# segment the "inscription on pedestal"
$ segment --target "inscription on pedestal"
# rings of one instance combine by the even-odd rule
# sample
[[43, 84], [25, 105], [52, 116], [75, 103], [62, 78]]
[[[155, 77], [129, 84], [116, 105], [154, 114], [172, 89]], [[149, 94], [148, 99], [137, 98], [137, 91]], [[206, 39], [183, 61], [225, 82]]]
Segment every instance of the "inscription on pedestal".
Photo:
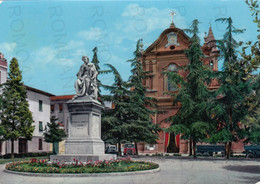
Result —
[[81, 115], [77, 115], [73, 114], [71, 120], [71, 125], [70, 136], [73, 137], [85, 137], [89, 135], [89, 115], [87, 114]]

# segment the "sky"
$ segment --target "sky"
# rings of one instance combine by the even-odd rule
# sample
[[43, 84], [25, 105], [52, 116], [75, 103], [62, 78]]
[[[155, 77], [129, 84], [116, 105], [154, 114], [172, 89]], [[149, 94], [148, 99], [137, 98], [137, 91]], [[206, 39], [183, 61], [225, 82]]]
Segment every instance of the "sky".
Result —
[[[92, 60], [93, 53], [92, 51], [94, 47], [98, 47], [98, 55], [101, 69], [108, 69], [103, 65], [107, 63], [114, 65], [121, 74], [124, 80], [128, 79], [131, 68], [128, 60], [133, 58], [133, 53], [136, 47], [137, 40], [143, 38], [144, 49], [154, 42], [164, 30], [170, 26], [172, 18], [169, 14], [172, 11], [176, 12], [174, 19], [175, 26], [182, 29], [188, 28], [192, 21], [197, 18], [200, 22], [199, 26], [200, 32], [201, 44], [203, 44], [203, 37], [211, 25], [214, 35], [216, 39], [221, 39], [226, 29], [226, 25], [215, 21], [217, 18], [232, 17], [235, 27], [246, 30], [244, 34], [234, 36], [236, 40], [245, 42], [256, 40], [257, 32], [257, 27], [253, 20], [250, 10], [243, 0], [184, 0], [138, 1], [112, 1], [56, 0], [57, 1], [46, 0], [28, 1], [0, 0], [0, 52], [4, 54], [9, 63], [13, 56], [17, 58], [22, 72], [24, 84], [57, 95], [62, 95], [75, 94], [74, 87], [74, 83], [76, 79], [76, 75], [82, 63], [81, 56], [86, 55]], [[99, 77], [102, 83], [110, 85], [113, 81], [113, 75], [101, 75]]]

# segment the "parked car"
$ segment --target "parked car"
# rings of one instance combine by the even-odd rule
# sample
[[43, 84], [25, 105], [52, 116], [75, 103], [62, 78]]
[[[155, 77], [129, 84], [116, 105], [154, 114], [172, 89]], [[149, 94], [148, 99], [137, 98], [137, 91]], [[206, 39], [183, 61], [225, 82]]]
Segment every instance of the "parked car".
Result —
[[197, 155], [200, 156], [213, 156], [213, 153], [221, 153], [221, 154], [223, 157], [225, 153], [225, 149], [224, 145], [197, 145], [196, 147], [197, 151]]
[[124, 155], [131, 155], [136, 154], [135, 145], [133, 144], [125, 144], [124, 149]]
[[247, 154], [246, 155], [246, 158], [259, 158], [260, 156], [260, 145], [252, 145], [248, 146], [244, 146], [245, 151], [243, 153]]
[[106, 147], [105, 152], [107, 154], [118, 154], [118, 153], [117, 149], [115, 145], [110, 145]]

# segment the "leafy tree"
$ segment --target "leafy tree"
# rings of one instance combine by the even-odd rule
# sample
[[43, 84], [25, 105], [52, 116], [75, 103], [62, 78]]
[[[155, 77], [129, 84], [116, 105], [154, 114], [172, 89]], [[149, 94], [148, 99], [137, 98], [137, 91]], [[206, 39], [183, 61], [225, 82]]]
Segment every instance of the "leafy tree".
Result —
[[180, 68], [187, 72], [187, 76], [183, 77], [174, 72], [168, 71], [164, 73], [168, 76], [170, 84], [177, 86], [178, 83], [180, 86], [176, 95], [169, 93], [167, 93], [175, 97], [173, 104], [180, 103], [181, 106], [176, 115], [169, 117], [164, 121], [172, 123], [171, 124], [167, 131], [172, 131], [176, 133], [182, 133], [182, 138], [190, 140], [190, 149], [193, 145], [193, 147], [190, 151], [193, 149], [194, 157], [196, 159], [196, 143], [205, 139], [212, 126], [210, 122], [211, 120], [210, 112], [211, 102], [213, 99], [212, 95], [208, 88], [206, 84], [210, 82], [211, 70], [207, 66], [203, 65], [202, 59], [204, 55], [201, 49], [199, 35], [198, 24], [199, 24], [198, 20], [193, 20], [190, 29], [184, 30], [193, 35], [190, 39], [190, 45], [188, 50], [185, 51], [189, 60], [189, 64]]
[[127, 131], [125, 124], [126, 120], [130, 118], [131, 114], [130, 115], [130, 111], [132, 107], [129, 103], [130, 99], [129, 100], [130, 88], [129, 90], [130, 85], [125, 81], [122, 78], [120, 74], [113, 65], [109, 64], [106, 64], [106, 65], [114, 75], [114, 82], [111, 86], [102, 84], [101, 86], [105, 89], [109, 91], [110, 91], [110, 95], [102, 95], [102, 101], [106, 101], [111, 102], [114, 106], [114, 108], [104, 111], [103, 112], [101, 121], [102, 125], [101, 127], [102, 129], [102, 139], [107, 142], [110, 143], [116, 143], [120, 146], [118, 147], [119, 153], [117, 154], [121, 155], [121, 143], [123, 143], [127, 141], [126, 137], [130, 134]]
[[33, 134], [34, 128], [32, 125], [33, 121], [32, 114], [29, 109], [29, 105], [26, 99], [26, 89], [22, 81], [22, 74], [19, 69], [19, 65], [17, 59], [13, 58], [10, 63], [9, 71], [8, 76], [7, 82], [3, 86], [2, 102], [1, 107], [2, 108], [1, 113], [1, 124], [5, 132], [3, 138], [11, 141], [11, 158], [14, 158], [14, 141], [21, 137], [25, 137], [29, 140], [31, 140]]
[[64, 138], [67, 136], [63, 128], [62, 130], [57, 122], [57, 120], [53, 115], [50, 120], [51, 122], [52, 123], [47, 123], [47, 128], [44, 133], [44, 136], [45, 142], [54, 144], [53, 145], [53, 153], [56, 154], [58, 153], [58, 150], [55, 149], [55, 145], [56, 145], [63, 140], [61, 139]]
[[227, 160], [231, 154], [231, 150], [232, 142], [236, 142], [244, 137], [244, 129], [241, 128], [240, 121], [248, 114], [248, 107], [244, 104], [246, 97], [251, 91], [251, 71], [253, 70], [248, 70], [252, 63], [248, 59], [248, 61], [238, 58], [238, 52], [237, 50], [241, 43], [239, 43], [234, 39], [233, 34], [237, 34], [245, 32], [244, 30], [238, 29], [233, 26], [233, 22], [231, 18], [221, 18], [216, 20], [227, 24], [226, 32], [222, 40], [217, 41], [221, 56], [224, 61], [222, 71], [219, 71], [217, 78], [220, 84], [220, 86], [217, 92], [217, 99], [214, 105], [215, 107], [213, 113], [215, 115], [214, 119], [216, 120], [216, 132], [211, 137], [211, 142], [221, 142], [225, 144], [226, 154]]
[[138, 40], [134, 54], [134, 59], [130, 60], [132, 68], [132, 74], [129, 79], [130, 85], [132, 90], [130, 96], [129, 95], [130, 100], [129, 102], [132, 107], [129, 112], [130, 116], [126, 121], [125, 127], [130, 134], [127, 137], [130, 142], [135, 142], [136, 153], [138, 154], [138, 150], [137, 145], [138, 142], [157, 143], [158, 137], [158, 133], [159, 128], [158, 124], [153, 124], [151, 117], [156, 111], [149, 109], [155, 107], [154, 103], [155, 99], [145, 95], [146, 89], [143, 84], [143, 80], [149, 77], [151, 77], [148, 72], [143, 71], [142, 62], [139, 60], [141, 56], [140, 48], [141, 40]]

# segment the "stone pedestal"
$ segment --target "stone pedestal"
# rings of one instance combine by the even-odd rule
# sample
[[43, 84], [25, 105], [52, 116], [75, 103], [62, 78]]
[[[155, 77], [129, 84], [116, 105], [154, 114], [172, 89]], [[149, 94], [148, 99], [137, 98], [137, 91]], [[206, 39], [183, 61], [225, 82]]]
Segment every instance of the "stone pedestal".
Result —
[[67, 103], [69, 113], [68, 132], [68, 137], [65, 143], [65, 154], [59, 155], [51, 155], [51, 161], [56, 160], [70, 162], [75, 159], [81, 162], [85, 162], [89, 160], [103, 160], [116, 159], [116, 155], [110, 154], [104, 154], [104, 143], [101, 139], [101, 111], [103, 107], [98, 101], [92, 100], [90, 97], [86, 96], [84, 97], [78, 98], [71, 100]]

